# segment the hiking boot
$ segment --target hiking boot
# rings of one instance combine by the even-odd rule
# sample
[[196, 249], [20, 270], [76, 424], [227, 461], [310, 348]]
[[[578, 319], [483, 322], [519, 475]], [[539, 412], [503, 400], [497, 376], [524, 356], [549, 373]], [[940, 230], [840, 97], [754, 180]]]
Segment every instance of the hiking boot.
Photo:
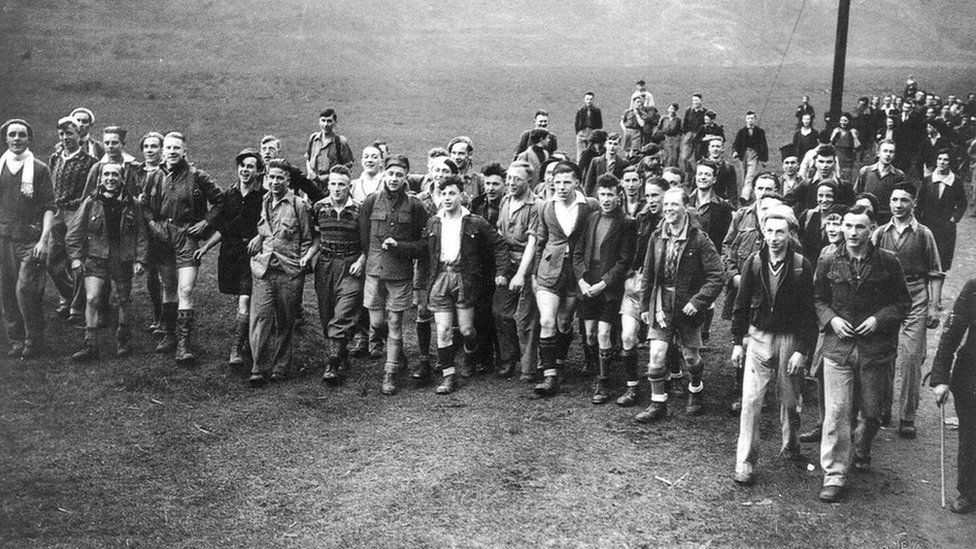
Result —
[[382, 394], [387, 395], [393, 395], [396, 393], [397, 389], [394, 378], [394, 372], [384, 372], [382, 381], [381, 390]]
[[642, 423], [651, 423], [667, 417], [667, 402], [652, 401], [650, 405], [646, 409], [635, 416], [635, 421]]
[[591, 404], [598, 405], [604, 404], [609, 401], [610, 397], [609, 391], [607, 386], [607, 382], [605, 378], [598, 378], [595, 385], [594, 393], [591, 398]]
[[703, 398], [701, 393], [695, 393], [689, 392], [686, 407], [686, 412], [688, 415], [697, 416], [703, 414]]
[[442, 377], [441, 383], [436, 387], [435, 392], [436, 394], [443, 395], [449, 394], [453, 392], [455, 388], [455, 377], [453, 374], [449, 374]]
[[543, 397], [550, 397], [555, 395], [559, 389], [559, 381], [557, 375], [552, 375], [548, 376], [545, 376], [542, 382], [536, 385], [533, 389], [536, 395]]
[[639, 393], [638, 386], [627, 386], [625, 393], [616, 399], [616, 404], [621, 407], [632, 407], [637, 404], [639, 397]]

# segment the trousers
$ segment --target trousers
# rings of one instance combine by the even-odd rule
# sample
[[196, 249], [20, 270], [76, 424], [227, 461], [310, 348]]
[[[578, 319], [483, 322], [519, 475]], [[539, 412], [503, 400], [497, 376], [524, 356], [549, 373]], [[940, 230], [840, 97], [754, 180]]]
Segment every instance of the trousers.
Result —
[[761, 410], [766, 392], [773, 378], [777, 378], [777, 386], [779, 394], [782, 443], [782, 450], [790, 450], [799, 448], [798, 434], [800, 421], [798, 405], [802, 389], [803, 376], [802, 370], [792, 375], [787, 374], [788, 362], [795, 348], [795, 338], [793, 334], [779, 334], [751, 329], [746, 352], [739, 434], [736, 457], [736, 472], [751, 474], [757, 460], [760, 435]]
[[253, 366], [252, 373], [264, 373], [271, 371], [278, 374], [287, 375], [289, 371], [292, 357], [294, 328], [304, 286], [304, 277], [300, 275], [296, 277], [285, 273], [277, 268], [270, 268], [262, 278], [253, 277], [250, 318], [250, 334], [249, 338], [253, 356]]
[[44, 319], [42, 305], [45, 277], [45, 263], [32, 258], [32, 251], [37, 242], [0, 237], [0, 308], [2, 308], [5, 332], [8, 340], [11, 344], [30, 343], [39, 344], [43, 341]]

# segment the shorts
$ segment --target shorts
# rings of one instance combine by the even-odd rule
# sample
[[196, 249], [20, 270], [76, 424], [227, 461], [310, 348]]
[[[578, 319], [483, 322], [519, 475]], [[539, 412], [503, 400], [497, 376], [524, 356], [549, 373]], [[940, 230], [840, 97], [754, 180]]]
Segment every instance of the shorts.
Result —
[[429, 309], [433, 312], [452, 312], [457, 309], [466, 309], [474, 307], [475, 301], [470, 293], [464, 286], [460, 274], [454, 271], [442, 271], [437, 274], [429, 294]]
[[108, 259], [90, 257], [85, 259], [84, 266], [84, 276], [105, 279], [110, 279], [114, 281], [131, 281], [133, 274], [133, 262], [129, 261], [120, 261], [116, 258], [110, 256]]
[[597, 320], [601, 322], [610, 323], [615, 323], [619, 317], [621, 305], [621, 299], [608, 299], [603, 296], [591, 297], [581, 297], [578, 308], [578, 313], [581, 319], [585, 321]]
[[636, 272], [625, 280], [624, 285], [624, 293], [619, 310], [619, 314], [629, 316], [641, 322], [640, 305], [640, 291], [641, 279], [640, 274]]
[[697, 349], [702, 348], [701, 325], [692, 325], [685, 323], [680, 323], [664, 328], [659, 327], [658, 323], [655, 320], [648, 329], [648, 339], [664, 341], [670, 344], [675, 339], [682, 348]]
[[412, 279], [396, 280], [381, 279], [374, 275], [366, 275], [364, 287], [364, 307], [370, 310], [385, 310], [389, 312], [403, 312], [412, 307]]
[[178, 225], [165, 220], [153, 222], [157, 229], [150, 229], [150, 244], [149, 249], [152, 262], [158, 265], [173, 266], [177, 268], [188, 267], [199, 267], [201, 262], [193, 257], [194, 252], [198, 249], [198, 239], [188, 234], [187, 229], [190, 225]]

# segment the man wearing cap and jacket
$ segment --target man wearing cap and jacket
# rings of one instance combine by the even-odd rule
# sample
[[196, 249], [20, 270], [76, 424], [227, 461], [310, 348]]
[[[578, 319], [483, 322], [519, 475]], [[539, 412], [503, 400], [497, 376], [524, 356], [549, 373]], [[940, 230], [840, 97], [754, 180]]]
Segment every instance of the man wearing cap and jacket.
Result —
[[0, 127], [7, 149], [0, 158], [0, 299], [6, 336], [11, 347], [7, 353], [7, 357], [34, 358], [43, 344], [44, 319], [42, 305], [45, 263], [49, 250], [50, 234], [56, 208], [50, 171], [44, 163], [36, 159], [29, 149], [33, 134], [31, 126], [22, 119], [10, 119]]

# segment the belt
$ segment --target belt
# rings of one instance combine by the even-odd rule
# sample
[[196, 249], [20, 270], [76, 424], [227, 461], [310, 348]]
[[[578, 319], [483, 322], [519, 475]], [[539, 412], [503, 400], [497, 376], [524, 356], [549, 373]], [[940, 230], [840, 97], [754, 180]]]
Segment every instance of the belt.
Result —
[[905, 275], [905, 279], [906, 283], [912, 283], [920, 281], [927, 279], [927, 276], [923, 275]]
[[446, 262], [438, 261], [438, 270], [442, 272], [453, 272], [460, 273], [460, 265], [455, 261], [450, 262]]
[[355, 255], [359, 255], [361, 252], [361, 247], [360, 242], [356, 241], [357, 242], [326, 242], [320, 243], [320, 251], [323, 256], [334, 257], [343, 257]]

